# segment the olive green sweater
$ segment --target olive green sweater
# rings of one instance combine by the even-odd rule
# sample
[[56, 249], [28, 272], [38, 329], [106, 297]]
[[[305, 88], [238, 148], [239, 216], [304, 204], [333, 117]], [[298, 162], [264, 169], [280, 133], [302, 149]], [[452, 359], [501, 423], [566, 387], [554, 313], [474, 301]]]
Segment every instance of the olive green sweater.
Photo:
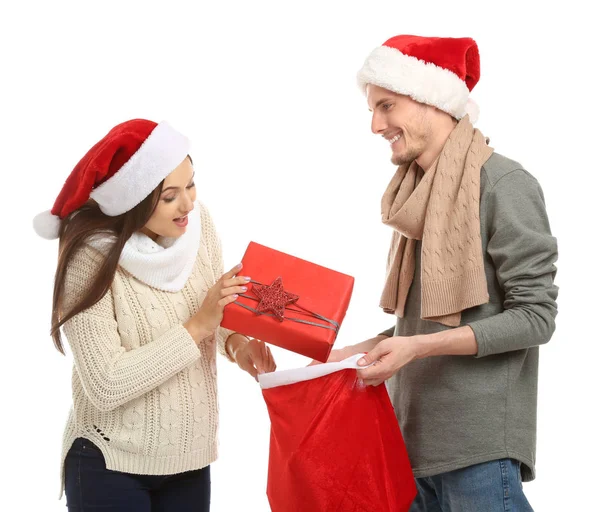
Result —
[[[478, 349], [477, 356], [439, 356], [413, 361], [388, 381], [388, 388], [407, 446], [416, 477], [429, 476], [496, 459], [510, 457], [522, 462], [522, 475], [524, 482], [535, 478], [536, 419], [539, 345], [549, 342], [555, 327], [557, 288], [553, 283], [556, 270], [557, 244], [550, 230], [542, 191], [537, 181], [517, 163], [494, 153], [482, 168], [480, 212], [481, 234], [487, 282], [490, 298], [489, 303], [463, 311], [461, 325], [469, 325], [475, 333]], [[388, 336], [407, 336], [432, 333], [448, 328], [438, 323], [421, 319], [420, 246], [419, 242], [414, 283], [409, 292], [404, 318], [398, 318], [396, 326], [385, 332]]]

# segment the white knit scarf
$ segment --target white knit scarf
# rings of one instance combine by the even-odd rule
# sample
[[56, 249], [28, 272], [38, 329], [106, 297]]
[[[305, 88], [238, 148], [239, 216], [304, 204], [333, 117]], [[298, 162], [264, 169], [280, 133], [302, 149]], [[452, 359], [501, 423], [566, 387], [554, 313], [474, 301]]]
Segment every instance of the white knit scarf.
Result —
[[[183, 235], [177, 238], [159, 237], [156, 242], [146, 235], [140, 232], [134, 233], [125, 244], [119, 260], [119, 265], [136, 278], [151, 287], [168, 292], [178, 292], [184, 287], [192, 272], [200, 245], [201, 235], [201, 220], [197, 205], [193, 212], [189, 213], [187, 230]], [[115, 239], [103, 237], [91, 240], [88, 244], [106, 255]]]

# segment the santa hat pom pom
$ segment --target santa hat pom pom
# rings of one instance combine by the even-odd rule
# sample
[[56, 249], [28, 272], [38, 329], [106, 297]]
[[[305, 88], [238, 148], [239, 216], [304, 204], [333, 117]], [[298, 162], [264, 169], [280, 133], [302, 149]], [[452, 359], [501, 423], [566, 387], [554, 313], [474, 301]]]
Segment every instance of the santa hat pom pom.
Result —
[[470, 98], [468, 98], [467, 103], [465, 109], [465, 114], [469, 116], [471, 123], [476, 123], [479, 118], [479, 114], [480, 112], [478, 104]]
[[36, 233], [41, 237], [50, 240], [57, 239], [59, 235], [60, 224], [61, 222], [59, 217], [54, 215], [48, 210], [35, 216], [33, 220], [33, 226]]

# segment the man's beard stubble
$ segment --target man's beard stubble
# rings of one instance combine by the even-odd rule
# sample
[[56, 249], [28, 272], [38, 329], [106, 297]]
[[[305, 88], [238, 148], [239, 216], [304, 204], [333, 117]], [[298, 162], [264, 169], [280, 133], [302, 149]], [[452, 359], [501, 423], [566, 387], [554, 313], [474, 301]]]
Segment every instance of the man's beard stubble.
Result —
[[[425, 150], [432, 135], [432, 127], [431, 122], [427, 117], [427, 106], [423, 105], [417, 123], [414, 123], [421, 129], [417, 132], [416, 130], [411, 130], [411, 144], [409, 147], [408, 142], [405, 138], [406, 152], [403, 154], [393, 154], [390, 161], [397, 166], [409, 164], [416, 160]], [[402, 136], [405, 137], [403, 132]]]
[[405, 154], [392, 154], [391, 160], [392, 164], [398, 166], [402, 165], [409, 164], [418, 158], [422, 152], [422, 149], [418, 149], [413, 147], [414, 148], [409, 148]]

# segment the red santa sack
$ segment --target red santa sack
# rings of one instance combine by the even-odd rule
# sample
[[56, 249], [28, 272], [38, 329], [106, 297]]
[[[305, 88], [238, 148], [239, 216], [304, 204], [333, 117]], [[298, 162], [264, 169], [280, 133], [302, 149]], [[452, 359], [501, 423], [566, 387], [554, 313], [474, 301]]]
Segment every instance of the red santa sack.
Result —
[[338, 363], [330, 363], [260, 375], [259, 380], [271, 420], [271, 430], [267, 493], [272, 512], [407, 512], [416, 494], [414, 479], [402, 436], [385, 385], [364, 387], [357, 377], [357, 362], [361, 355], [357, 355]]

